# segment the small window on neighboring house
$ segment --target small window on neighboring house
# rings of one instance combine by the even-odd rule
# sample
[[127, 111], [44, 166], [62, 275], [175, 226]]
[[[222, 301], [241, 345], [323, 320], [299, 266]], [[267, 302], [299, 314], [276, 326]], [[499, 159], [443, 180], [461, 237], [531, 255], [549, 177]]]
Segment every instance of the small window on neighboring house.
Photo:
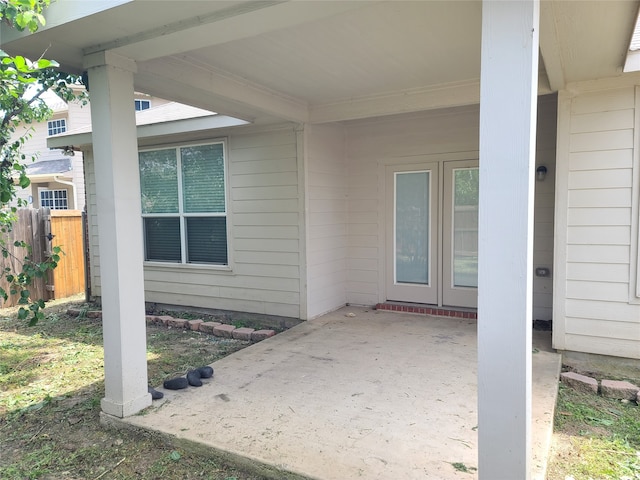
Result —
[[50, 136], [66, 132], [67, 128], [66, 127], [66, 119], [57, 119], [48, 121], [48, 135]]
[[64, 210], [68, 209], [68, 205], [67, 190], [63, 189], [59, 190], [39, 189], [40, 201], [40, 208], [49, 208], [53, 210]]
[[135, 102], [135, 110], [138, 111], [145, 110], [150, 108], [150, 101], [148, 100], [140, 100], [136, 99]]
[[210, 144], [140, 152], [139, 158], [145, 250], [145, 261], [228, 265], [226, 190], [224, 142]]

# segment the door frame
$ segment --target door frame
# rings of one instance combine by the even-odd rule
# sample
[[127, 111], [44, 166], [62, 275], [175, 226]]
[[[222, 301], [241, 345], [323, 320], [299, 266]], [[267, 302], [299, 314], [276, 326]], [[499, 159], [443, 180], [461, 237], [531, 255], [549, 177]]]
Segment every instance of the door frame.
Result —
[[[406, 157], [390, 157], [378, 160], [378, 183], [380, 191], [378, 213], [380, 219], [379, 224], [379, 231], [380, 265], [378, 281], [379, 287], [379, 302], [390, 301], [388, 291], [388, 273], [392, 265], [389, 253], [391, 249], [389, 237], [393, 227], [393, 220], [388, 203], [389, 189], [388, 173], [389, 168], [407, 167], [408, 171], [419, 170], [421, 164], [438, 163], [438, 180], [437, 211], [434, 216], [437, 220], [438, 235], [435, 239], [436, 243], [431, 245], [437, 253], [437, 257], [433, 263], [436, 268], [437, 282], [437, 299], [436, 303], [424, 305], [443, 306], [443, 220], [444, 182], [444, 165], [448, 162], [472, 162], [479, 166], [478, 151], [461, 152], [442, 154], [429, 154]], [[454, 307], [467, 308], [461, 305], [450, 305]]]
[[[438, 162], [423, 162], [419, 163], [387, 165], [385, 169], [385, 208], [388, 221], [385, 228], [386, 246], [384, 251], [385, 261], [385, 294], [386, 298], [395, 297], [396, 301], [412, 302], [429, 304], [433, 301], [437, 302], [440, 295], [439, 291], [440, 281], [440, 234], [438, 226], [440, 222], [440, 166]], [[400, 286], [395, 279], [395, 204], [396, 192], [395, 185], [397, 173], [425, 172], [430, 172], [429, 181], [429, 220], [428, 275], [429, 283], [425, 285], [419, 284], [404, 284]]]

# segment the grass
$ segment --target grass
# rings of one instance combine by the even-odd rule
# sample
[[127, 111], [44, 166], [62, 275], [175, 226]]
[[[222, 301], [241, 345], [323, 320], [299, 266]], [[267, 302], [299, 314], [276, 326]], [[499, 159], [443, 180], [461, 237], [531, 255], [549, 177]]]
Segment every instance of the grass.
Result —
[[[47, 307], [47, 318], [35, 327], [28, 328], [7, 310], [0, 311], [7, 317], [0, 317], [0, 479], [13, 479], [158, 479], [261, 480], [212, 458], [176, 449], [153, 435], [105, 428], [99, 422], [100, 400], [104, 396], [102, 335], [100, 321], [85, 317], [69, 317], [64, 312], [71, 306], [86, 311], [91, 309], [89, 305], [61, 303]], [[579, 392], [561, 385], [555, 416], [554, 447], [548, 471], [548, 480], [602, 480], [611, 479], [640, 480], [640, 406]], [[164, 379], [183, 374], [187, 369], [207, 364], [246, 346], [244, 342], [150, 325], [146, 330], [149, 383], [158, 386]], [[456, 462], [453, 466], [459, 472], [471, 473], [476, 469]]]
[[[154, 435], [105, 428], [99, 423], [100, 399], [104, 396], [102, 335], [100, 321], [83, 317], [69, 317], [64, 313], [68, 307], [83, 308], [87, 305], [62, 303], [47, 308], [47, 318], [31, 329], [11, 315], [0, 318], [0, 479], [167, 479], [249, 480], [258, 478], [221, 463], [213, 458], [179, 450]], [[147, 330], [149, 381], [151, 385], [161, 384], [164, 379], [185, 373], [187, 369], [207, 364], [247, 346], [246, 342], [209, 336], [195, 332], [149, 326]]]
[[555, 416], [554, 444], [548, 470], [548, 480], [564, 480], [569, 477], [578, 480], [601, 480], [611, 479], [640, 480], [640, 408], [633, 402], [623, 402], [577, 391], [560, 384]]

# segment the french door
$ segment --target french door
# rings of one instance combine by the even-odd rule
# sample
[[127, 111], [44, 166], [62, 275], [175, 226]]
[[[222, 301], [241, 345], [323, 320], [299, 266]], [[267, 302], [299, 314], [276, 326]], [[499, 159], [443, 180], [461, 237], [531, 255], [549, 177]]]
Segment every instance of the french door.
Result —
[[386, 231], [386, 291], [388, 300], [449, 306], [473, 307], [477, 304], [478, 178], [477, 160], [438, 162], [386, 166], [386, 216], [388, 220]]
[[388, 166], [386, 178], [387, 184], [387, 218], [392, 220], [387, 232], [387, 299], [420, 303], [438, 303], [438, 264], [437, 260], [438, 240], [438, 163], [417, 164]]

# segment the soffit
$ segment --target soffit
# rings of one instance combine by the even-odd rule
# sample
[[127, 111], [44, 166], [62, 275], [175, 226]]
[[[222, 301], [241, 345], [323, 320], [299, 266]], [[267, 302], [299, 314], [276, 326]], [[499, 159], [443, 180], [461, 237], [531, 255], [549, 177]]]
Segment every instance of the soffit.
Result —
[[[336, 2], [314, 1], [221, 2], [142, 0], [113, 0], [113, 6], [69, 23], [53, 22], [39, 33], [8, 42], [7, 50], [18, 49], [36, 57], [49, 47], [46, 55], [61, 62], [67, 70], [81, 71], [84, 54], [106, 48], [138, 61], [136, 88], [147, 93], [253, 121], [277, 118], [298, 121], [333, 121], [477, 103], [479, 99], [481, 23], [481, 0], [454, 1], [377, 1]], [[548, 77], [551, 90], [563, 89], [567, 83], [620, 75], [638, 7], [637, 1], [578, 1], [550, 0], [541, 2], [541, 78], [546, 86]], [[80, 5], [79, 0], [58, 0], [50, 9]]]
[[480, 71], [481, 2], [387, 2], [373, 4], [332, 17], [267, 33], [185, 53], [181, 58], [202, 67], [229, 72], [270, 89], [280, 91], [313, 104], [434, 85], [478, 79]]

